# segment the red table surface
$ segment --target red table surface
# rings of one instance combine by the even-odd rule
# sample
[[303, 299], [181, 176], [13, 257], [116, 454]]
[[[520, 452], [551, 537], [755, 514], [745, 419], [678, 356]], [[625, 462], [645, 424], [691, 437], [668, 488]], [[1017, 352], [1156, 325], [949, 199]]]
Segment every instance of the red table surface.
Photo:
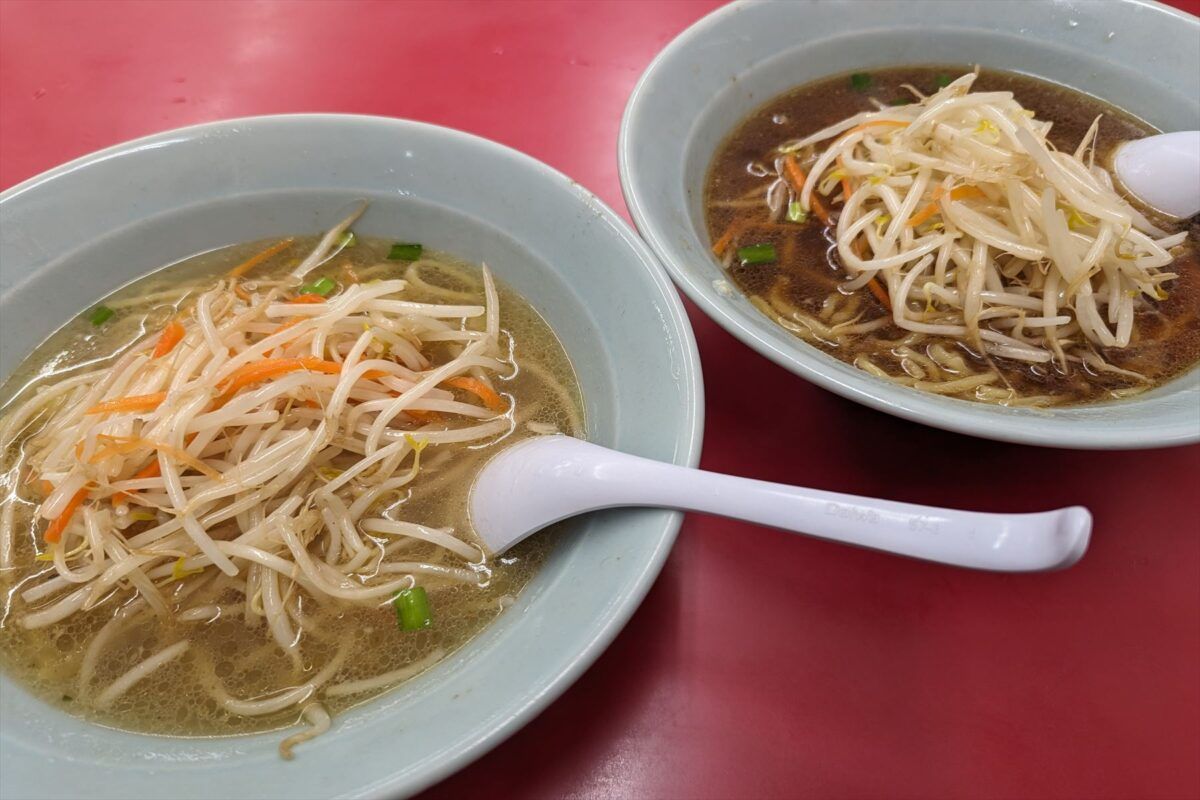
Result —
[[[1200, 528], [1197, 521], [1200, 447], [1138, 452], [1075, 452], [990, 443], [906, 423], [828, 394], [758, 357], [689, 305], [703, 361], [708, 409], [703, 467], [765, 479], [916, 502], [1018, 512], [1077, 503], [1090, 506], [1097, 520], [1091, 550], [1079, 565], [1062, 573], [1013, 576], [960, 571], [715, 519], [689, 516], [662, 575], [628, 628], [580, 681], [531, 724], [481, 760], [428, 792], [426, 797], [589, 798], [945, 797], [1200, 798]], [[295, 2], [0, 2], [0, 188], [90, 151], [167, 128], [244, 115], [318, 111], [392, 115], [460, 128], [521, 149], [570, 175], [622, 212], [615, 148], [620, 115], [635, 81], [658, 50], [718, 2], [577, 3]]]

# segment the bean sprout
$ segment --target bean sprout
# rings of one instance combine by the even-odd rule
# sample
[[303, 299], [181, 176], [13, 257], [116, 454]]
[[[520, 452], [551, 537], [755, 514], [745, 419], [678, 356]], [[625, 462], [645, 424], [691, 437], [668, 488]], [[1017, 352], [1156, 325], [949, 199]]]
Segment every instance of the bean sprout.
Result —
[[[828, 220], [828, 235], [847, 278], [816, 315], [790, 301], [788, 277], [780, 276], [753, 301], [761, 310], [803, 339], [828, 349], [844, 348], [862, 369], [929, 391], [997, 403], [1019, 399], [993, 357], [1068, 374], [1078, 366], [1147, 383], [1141, 374], [1112, 365], [1111, 356], [1135, 344], [1134, 320], [1167, 297], [1162, 285], [1175, 278], [1172, 249], [1186, 242], [1187, 232], [1168, 235], [1122, 197], [1093, 155], [1103, 121], [1097, 117], [1072, 153], [1058, 151], [1047, 138], [1050, 128], [1006, 91], [971, 92], [977, 71], [963, 75], [927, 97], [909, 85], [916, 102], [860, 113], [775, 149], [775, 171], [764, 174], [765, 196], [758, 195], [758, 211], [741, 212], [714, 249], [727, 265], [742, 233], [775, 224], [782, 204], [776, 189], [789, 186], [801, 219], [810, 213]], [[952, 374], [938, 375], [912, 357], [899, 358], [882, 343], [874, 354], [869, 344], [886, 325], [916, 335], [914, 346], [952, 340], [973, 356]], [[890, 323], [850, 306], [869, 289], [889, 311]], [[880, 368], [881, 360], [900, 364], [902, 375]]]
[[[406, 281], [395, 277], [348, 283], [319, 297], [293, 286], [344, 247], [349, 225], [363, 212], [361, 206], [327, 233], [284, 281], [245, 281], [240, 268], [204, 290], [159, 293], [177, 304], [168, 330], [147, 331], [103, 367], [27, 385], [0, 419], [0, 571], [11, 569], [18, 537], [17, 508], [32, 509], [38, 556], [47, 568], [22, 580], [9, 594], [15, 624], [27, 630], [51, 626], [110, 602], [115, 613], [88, 642], [77, 678], [80, 694], [100, 710], [112, 706], [135, 685], [179, 658], [197, 663], [210, 696], [230, 715], [259, 716], [299, 706], [310, 727], [281, 743], [281, 754], [330, 728], [329, 714], [316, 698], [347, 657], [342, 650], [311, 679], [261, 698], [232, 697], [186, 632], [225, 618], [242, 619], [288, 659], [298, 675], [308, 668], [304, 648], [323, 636], [302, 609], [308, 604], [337, 603], [373, 607], [390, 601], [401, 588], [486, 584], [489, 555], [461, 531], [401, 521], [388, 510], [388, 497], [419, 478], [423, 450], [488, 444], [516, 429], [513, 399], [496, 391], [496, 380], [517, 374], [507, 333], [500, 328], [500, 296], [490, 270], [483, 268], [477, 292], [445, 290], [445, 302], [413, 302]], [[94, 696], [90, 693], [103, 657], [136, 621], [156, 617], [176, 624], [166, 646], [136, 663]], [[445, 654], [439, 649], [403, 669], [338, 685], [329, 691], [333, 697], [382, 688], [425, 669]], [[420, 262], [407, 274], [434, 295]], [[212, 582], [197, 605], [191, 593]]]

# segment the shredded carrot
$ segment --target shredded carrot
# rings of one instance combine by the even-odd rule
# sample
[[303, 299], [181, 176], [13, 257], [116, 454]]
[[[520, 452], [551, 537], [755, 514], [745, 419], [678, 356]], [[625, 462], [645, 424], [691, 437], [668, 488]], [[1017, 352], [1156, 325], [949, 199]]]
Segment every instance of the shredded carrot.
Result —
[[160, 358], [170, 353], [174, 348], [184, 337], [186, 332], [182, 324], [177, 321], [172, 321], [165, 327], [153, 352], [152, 358]]
[[501, 396], [479, 379], [465, 376], [460, 376], [443, 382], [447, 385], [461, 389], [477, 396], [483, 401], [486, 407], [493, 411], [502, 412], [506, 410], [507, 405]]
[[213, 479], [220, 479], [220, 473], [199, 459], [182, 449], [163, 443], [138, 437], [118, 437], [108, 436], [101, 434], [99, 438], [107, 442], [106, 446], [95, 454], [88, 462], [92, 464], [99, 463], [115, 455], [121, 455], [140, 449], [148, 449], [162, 452]]
[[[913, 215], [906, 223], [906, 227], [915, 227], [921, 224], [938, 212], [940, 200], [944, 193], [940, 186], [933, 191], [933, 200]], [[950, 200], [959, 200], [972, 197], [985, 197], [984, 193], [977, 187], [972, 185], [964, 185], [952, 189], [949, 194]]]
[[726, 231], [712, 246], [713, 253], [718, 257], [722, 257], [725, 251], [732, 242], [740, 226], [738, 222], [733, 222]]
[[44, 496], [48, 496], [54, 489], [53, 485], [49, 480], [42, 479], [39, 484], [39, 488], [40, 488]]
[[228, 274], [229, 277], [234, 278], [240, 277], [268, 259], [288, 248], [295, 239], [289, 237], [269, 247], [235, 267]]
[[949, 194], [950, 200], [958, 200], [976, 197], [982, 198], [986, 197], [983, 191], [976, 186], [972, 185], [962, 185], [953, 189]]
[[97, 464], [113, 456], [126, 454], [141, 447], [147, 447], [154, 450], [155, 443], [136, 437], [118, 437], [101, 434], [97, 437], [99, 443], [104, 444], [88, 461], [89, 464]]
[[246, 386], [295, 371], [304, 370], [329, 374], [338, 374], [341, 370], [341, 364], [312, 357], [266, 359], [243, 366], [234, 371], [222, 384], [222, 397], [228, 397]]
[[867, 283], [867, 287], [885, 308], [891, 311], [891, 305], [889, 295], [876, 277], [872, 277]]
[[906, 224], [907, 227], [915, 227], [921, 224], [937, 213], [939, 205], [936, 201], [928, 204], [910, 217]]
[[[867, 282], [867, 287], [880, 303], [890, 312], [892, 308], [888, 294], [877, 277], [873, 277]], [[865, 245], [862, 239], [856, 238], [851, 244], [852, 250], [861, 258], [866, 259]]]
[[[273, 335], [288, 329], [304, 321], [305, 317], [292, 317], [277, 328], [271, 335]], [[272, 348], [264, 352], [264, 358], [270, 358], [274, 352], [276, 348]]]
[[[132, 476], [132, 479], [146, 479], [160, 476], [161, 472], [161, 466], [156, 456], [148, 465], [140, 470]], [[112, 498], [113, 505], [127, 505], [131, 495], [139, 490], [130, 490], [129, 492], [121, 491], [114, 494]]]
[[790, 154], [785, 157], [785, 170], [794, 190], [798, 193], [802, 191], [803, 187], [807, 180], [807, 176], [799, 166], [794, 156]]
[[86, 484], [72, 496], [64, 508], [63, 512], [48, 526], [43, 537], [46, 542], [57, 543], [60, 539], [67, 526], [78, 508], [86, 498], [90, 489], [90, 485]]
[[166, 391], [143, 395], [129, 396], [118, 398], [101, 403], [90, 408], [84, 412], [89, 415], [120, 412], [153, 410], [165, 401], [167, 395]]
[[[789, 154], [785, 159], [785, 172], [798, 196], [802, 191], [807, 177], [796, 161], [795, 157]], [[816, 193], [812, 193], [810, 197], [811, 209], [824, 225], [828, 226], [832, 224], [831, 217]]]
[[296, 325], [305, 320], [305, 317], [293, 317], [280, 325], [274, 332], [275, 334], [288, 329]]
[[843, 191], [843, 203], [848, 201], [852, 192], [852, 188], [848, 177], [845, 173], [845, 167], [843, 158], [840, 154], [836, 159], [839, 168], [843, 173], [841, 180], [841, 184]]
[[[806, 181], [807, 177], [796, 162], [794, 156], [789, 155], [785, 160], [786, 170], [796, 192], [800, 194]], [[886, 125], [905, 127], [910, 123], [901, 121], [884, 119], [869, 121], [851, 128], [842, 135], [839, 139], [875, 126]], [[836, 160], [837, 166], [843, 173], [840, 181], [843, 192], [843, 202], [848, 200], [852, 192], [852, 186], [849, 178], [845, 173], [845, 165], [843, 156], [839, 155]], [[810, 195], [812, 210], [825, 225], [831, 225], [829, 213], [823, 206], [822, 202], [815, 193]]]
[[240, 299], [246, 302], [250, 302], [251, 296], [240, 284], [235, 278], [232, 282], [232, 288], [236, 296]]
[[299, 295], [286, 302], [293, 304], [314, 304], [326, 302], [325, 298], [320, 295], [309, 293]]
[[136, 479], [145, 479], [161, 476], [161, 463], [155, 459], [133, 476]]

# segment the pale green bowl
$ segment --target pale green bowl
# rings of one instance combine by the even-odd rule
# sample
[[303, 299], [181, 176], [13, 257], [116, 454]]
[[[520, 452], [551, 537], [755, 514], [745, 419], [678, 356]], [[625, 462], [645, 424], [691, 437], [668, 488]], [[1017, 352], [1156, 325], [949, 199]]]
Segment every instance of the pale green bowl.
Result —
[[1033, 444], [1085, 448], [1134, 448], [1179, 445], [1200, 440], [1200, 370], [1196, 369], [1155, 390], [1125, 401], [1062, 409], [1010, 409], [931, 395], [867, 374], [808, 345], [761, 314], [730, 282], [711, 253], [702, 208], [705, 173], [716, 147], [748, 113], [789, 88], [836, 73], [907, 64], [938, 63], [974, 64], [1029, 73], [1102, 97], [1165, 130], [1193, 130], [1200, 127], [1200, 19], [1144, 0], [795, 0], [791, 2], [741, 2], [719, 9], [681, 34], [652, 62], [632, 95], [623, 120], [619, 147], [620, 175], [627, 203], [638, 228], [683, 290], [719, 324], [743, 342], [792, 372], [853, 400], [914, 421], [982, 437]]
[[[692, 465], [698, 461], [703, 413], [699, 365], [691, 329], [670, 282], [640, 239], [591, 193], [533, 159], [488, 141], [430, 125], [371, 117], [292, 116], [237, 120], [183, 129], [124, 144], [65, 165], [0, 194], [0, 375], [6, 374], [42, 339], [100, 296], [160, 265], [221, 245], [286, 234], [319, 232], [353, 198], [372, 200], [356, 231], [416, 241], [488, 264], [547, 317], [576, 366], [586, 400], [591, 440], [667, 462]], [[0, 798], [267, 798], [396, 797], [416, 792], [481, 755], [538, 713], [589, 666], [633, 613], [660, 569], [679, 527], [678, 514], [650, 510], [597, 513], [579, 522], [510, 611], [475, 640], [422, 677], [335, 719], [333, 731], [298, 749], [295, 762], [280, 761], [277, 733], [232, 738], [174, 739], [112, 731], [69, 717], [0, 676]]]

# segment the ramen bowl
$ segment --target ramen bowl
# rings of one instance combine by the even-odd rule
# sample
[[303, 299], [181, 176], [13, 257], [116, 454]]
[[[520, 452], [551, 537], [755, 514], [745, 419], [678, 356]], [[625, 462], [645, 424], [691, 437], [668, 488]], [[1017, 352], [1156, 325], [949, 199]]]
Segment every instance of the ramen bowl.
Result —
[[1002, 407], [937, 396], [872, 376], [803, 342], [757, 310], [712, 255], [703, 209], [706, 172], [719, 145], [748, 114], [789, 89], [830, 75], [914, 64], [974, 64], [1033, 75], [1103, 99], [1166, 131], [1200, 128], [1200, 20], [1158, 4], [1138, 0], [1104, 3], [1042, 1], [980, 2], [826, 0], [819, 2], [741, 2], [719, 9], [678, 36], [649, 66], [630, 98], [621, 127], [619, 152], [621, 185], [636, 225], [683, 291], [728, 332], [783, 367], [844, 397], [909, 420], [977, 436], [1030, 444], [1083, 448], [1134, 448], [1178, 445], [1200, 440], [1200, 371], [1195, 368], [1154, 389], [1122, 401], [1044, 409]]
[[[380, 118], [318, 115], [255, 118], [191, 127], [124, 144], [72, 162], [0, 194], [0, 374], [7, 375], [40, 340], [110, 291], [164, 264], [235, 242], [325, 230], [352, 201], [370, 200], [370, 208], [354, 227], [361, 234], [419, 241], [489, 267], [536, 308], [554, 329], [575, 365], [586, 406], [588, 437], [598, 443], [677, 464], [697, 463], [702, 415], [699, 367], [693, 338], [677, 295], [646, 246], [599, 200], [560, 174], [521, 154], [479, 138], [424, 124]], [[0, 677], [0, 798], [257, 798], [398, 797], [416, 792], [484, 753], [546, 706], [589, 666], [632, 614], [660, 569], [679, 526], [679, 515], [661, 511], [621, 511], [583, 518], [563, 535], [543, 569], [497, 622], [434, 668], [392, 691], [336, 717], [333, 730], [303, 747], [293, 762], [279, 759], [279, 733], [195, 739], [157, 737], [107, 729], [73, 717], [36, 699], [6, 677]]]

